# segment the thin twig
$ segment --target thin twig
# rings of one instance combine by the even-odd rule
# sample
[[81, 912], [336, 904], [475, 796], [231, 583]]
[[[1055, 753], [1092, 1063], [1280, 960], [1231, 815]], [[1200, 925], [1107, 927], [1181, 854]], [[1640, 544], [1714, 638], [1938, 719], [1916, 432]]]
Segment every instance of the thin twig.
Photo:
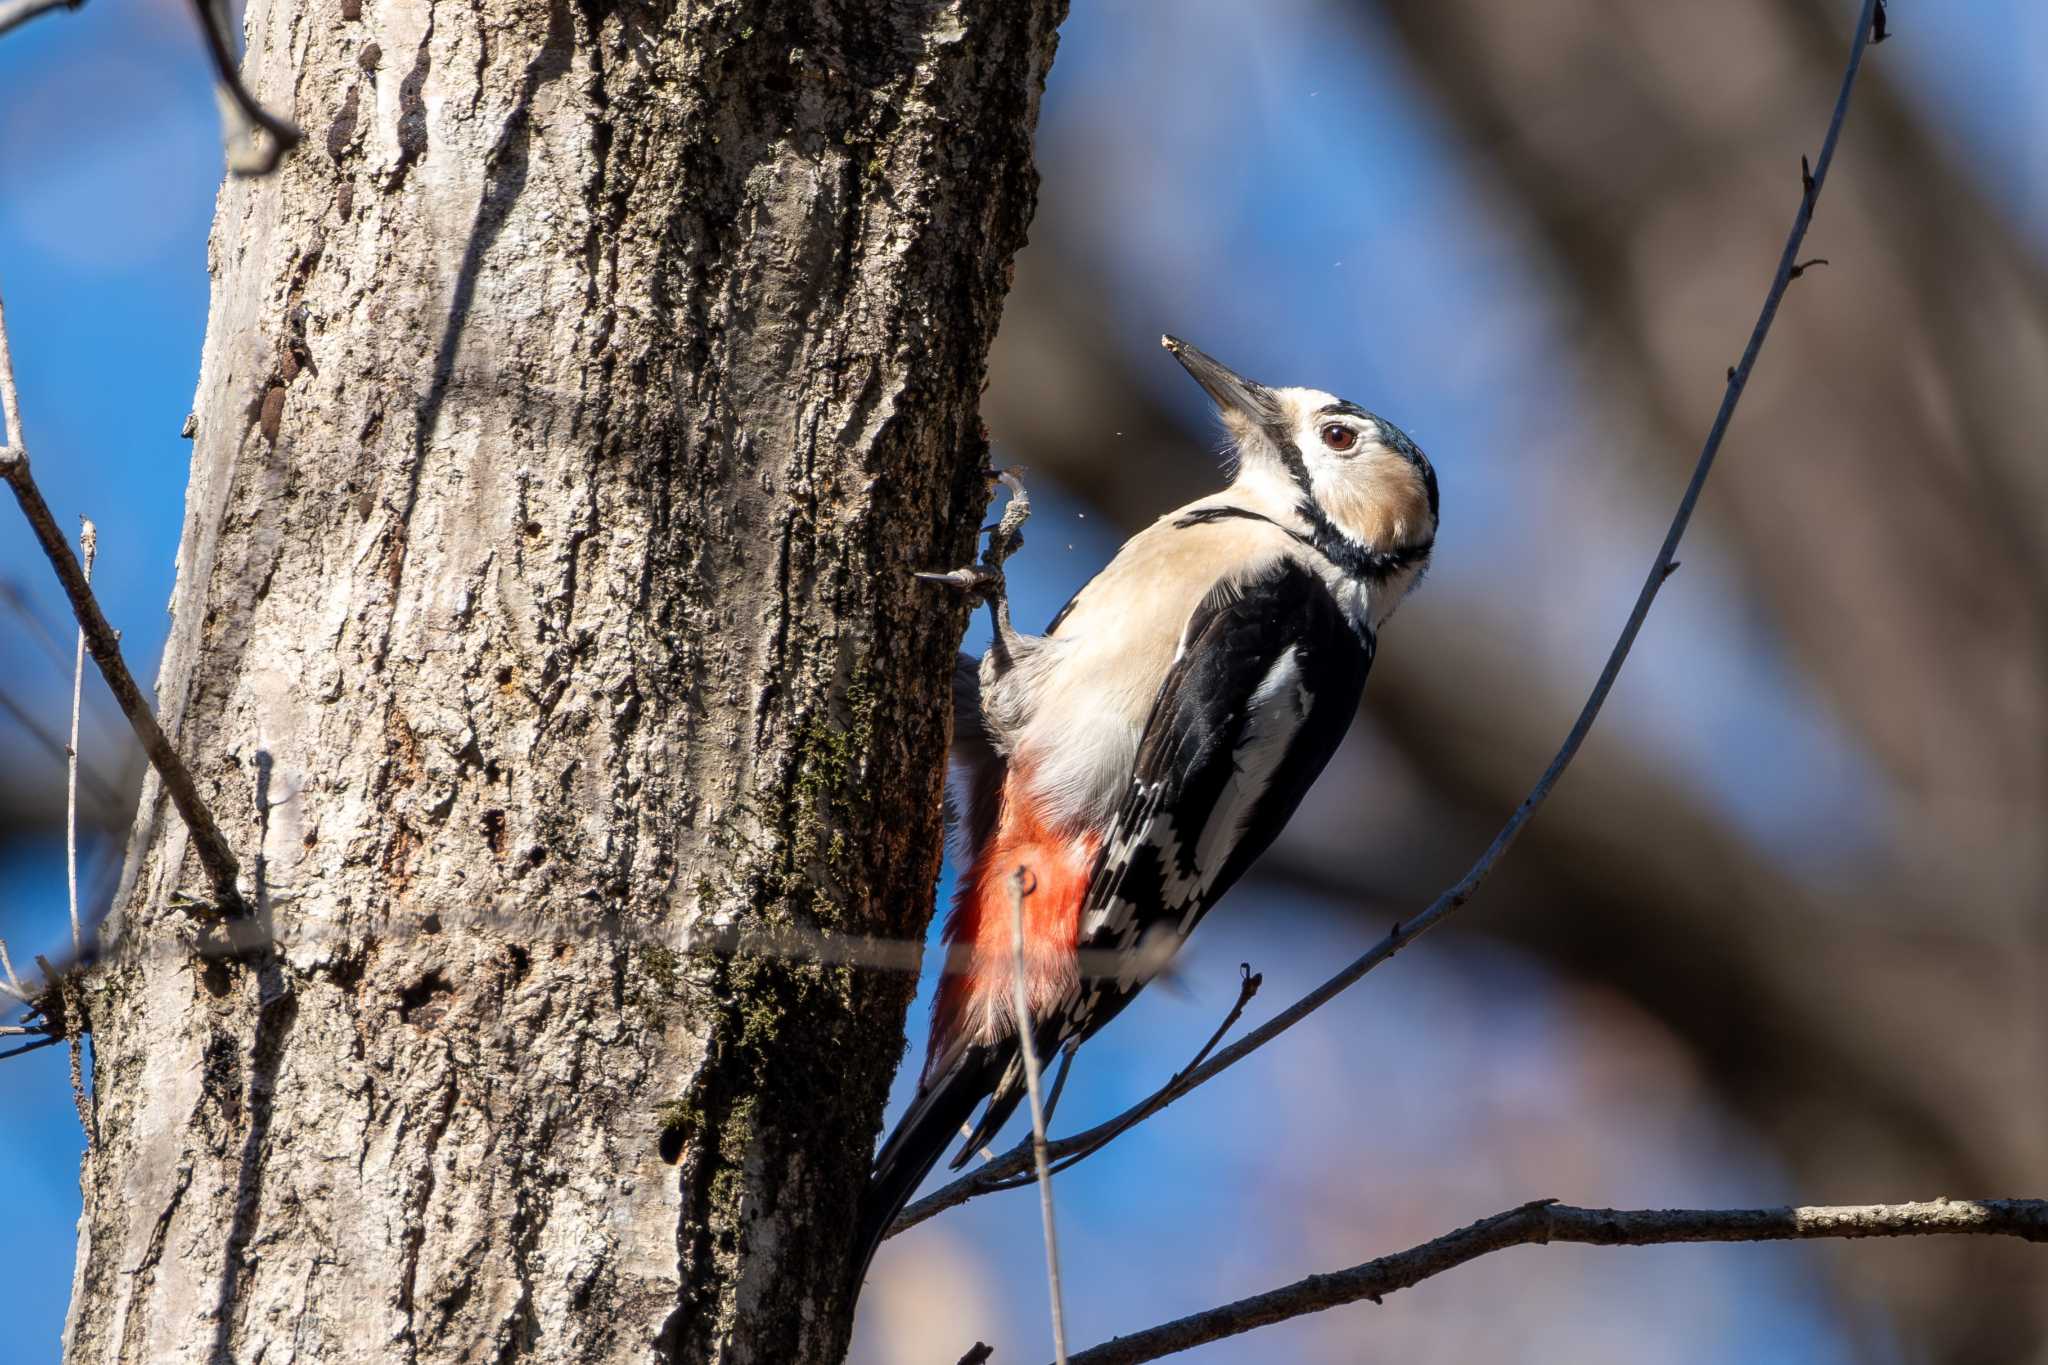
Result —
[[7, 444], [0, 451], [0, 476], [4, 476], [67, 595], [93, 659], [190, 832], [194, 849], [207, 876], [219, 911], [238, 916], [243, 906], [237, 885], [239, 865], [183, 761], [164, 734], [120, 652], [118, 635], [107, 621], [81, 569], [32, 476], [22, 432], [21, 415], [6, 335], [4, 305], [0, 305], [0, 404], [5, 404]]
[[1373, 1301], [1492, 1252], [1516, 1245], [1558, 1243], [1637, 1246], [1695, 1242], [1738, 1242], [1944, 1235], [2008, 1236], [2048, 1243], [2048, 1200], [1940, 1201], [1884, 1205], [1713, 1210], [1631, 1210], [1591, 1209], [1538, 1201], [1498, 1214], [1419, 1246], [1327, 1275], [1312, 1276], [1291, 1285], [1110, 1341], [1072, 1356], [1070, 1365], [1136, 1365], [1276, 1322], [1362, 1300]]
[[0, 938], [0, 970], [4, 970], [6, 980], [3, 989], [24, 1004], [31, 1003], [31, 997], [21, 984], [7, 950], [4, 938]]
[[1024, 900], [1027, 890], [1027, 872], [1021, 865], [1011, 877], [1013, 948], [1012, 996], [1020, 1054], [1032, 1120], [1032, 1146], [1039, 1189], [1053, 1336], [1057, 1365], [1067, 1365], [1065, 1321], [1051, 1183], [1046, 1153], [1046, 1111], [1041, 1095], [1041, 1080], [1028, 999], [1024, 937]]
[[[1150, 1096], [1111, 1119], [1081, 1133], [1048, 1142], [1048, 1153], [1056, 1162], [1053, 1174], [1066, 1170], [1200, 1083], [1205, 1061], [1240, 1018], [1262, 983], [1262, 975], [1250, 971], [1249, 964], [1241, 964], [1240, 990], [1230, 1010], [1191, 1061]], [[1016, 1147], [904, 1208], [886, 1235], [892, 1237], [946, 1210], [979, 1196], [1032, 1183], [1028, 1140], [1020, 1141]]]
[[45, 1036], [32, 1042], [5, 1052], [0, 1052], [0, 1060], [6, 1060], [64, 1042], [64, 1038], [57, 1036]]
[[[80, 717], [85, 649], [84, 631], [80, 629], [74, 653], [70, 732], [67, 750], [66, 866], [68, 903], [73, 961], [80, 958], [83, 948], [79, 911], [77, 871], [77, 830]], [[89, 1147], [97, 1147], [96, 1107], [88, 1100], [83, 1081], [83, 1034], [85, 1030], [84, 1008], [75, 977], [70, 974], [51, 978], [53, 986], [61, 992], [68, 1043], [69, 1075], [76, 1111]], [[89, 586], [97, 549], [97, 530], [92, 520], [81, 518], [80, 541], [83, 578]], [[47, 960], [40, 960], [46, 974], [51, 972]]]
[[[1798, 255], [1833, 159], [1872, 24], [1876, 0], [1866, 0], [1838, 96], [1817, 162], [1807, 174], [1802, 164], [1802, 197], [1775, 273], [1740, 362], [1728, 372], [1724, 396], [1668, 530], [1607, 661], [1559, 751], [1491, 843], [1465, 875], [1412, 920], [1399, 924], [1380, 942], [1287, 1009], [1160, 1092], [1096, 1128], [1049, 1145], [1055, 1158], [1101, 1147], [1108, 1140], [1206, 1082], [1280, 1036], [1444, 920], [1471, 899], [1520, 836], [1577, 755], [1600, 712], [1654, 602], [1676, 564], [1676, 553], [1799, 259]], [[997, 1189], [1028, 1168], [1029, 1154], [1021, 1146], [905, 1209], [891, 1229], [891, 1236], [936, 1213]]]
[[1193, 1072], [1202, 1065], [1240, 1019], [1262, 984], [1262, 974], [1253, 972], [1248, 963], [1242, 963], [1239, 993], [1228, 1013], [1187, 1066], [1177, 1073], [1153, 1096], [1149, 1107], [1141, 1105], [1138, 1110], [1114, 1120], [1100, 1136], [1081, 1144], [1055, 1168], [1055, 1173], [1072, 1167], [1130, 1127], [1177, 1098]]
[[[228, 147], [229, 167], [237, 176], [263, 176], [276, 169], [286, 152], [303, 140], [303, 132], [297, 126], [269, 112], [249, 93], [238, 72], [239, 62], [227, 33], [224, 9], [212, 0], [192, 0], [193, 9], [216, 74], [216, 82], [226, 113], [231, 110], [243, 123], [268, 135], [267, 144], [255, 150], [253, 155]], [[84, 0], [0, 0], [0, 35], [40, 15], [59, 8], [77, 10]], [[231, 144], [235, 133], [230, 130], [228, 138]]]
[[[1189, 1077], [1208, 1058], [1241, 1017], [1263, 982], [1262, 974], [1252, 972], [1248, 963], [1241, 963], [1240, 990], [1231, 1008], [1190, 1062], [1145, 1101], [1108, 1122], [1054, 1145], [1060, 1157], [1051, 1173], [1058, 1174], [1074, 1166], [1120, 1134], [1181, 1095]], [[950, 1205], [940, 1203], [958, 1186], [971, 1183], [980, 1186], [973, 1193], [987, 1193], [1032, 1183], [1029, 1175], [1008, 1178], [992, 1175], [985, 1168], [934, 1193], [929, 1200], [936, 1206], [911, 1221], [920, 1221]], [[891, 1235], [912, 1224], [904, 1222], [892, 1229]], [[1071, 1059], [1073, 1049], [1070, 1045], [1065, 1054]]]
[[83, 0], [8, 0], [0, 5], [0, 34], [4, 34], [14, 28], [42, 14], [59, 8], [75, 10], [82, 6]]
[[[85, 645], [83, 629], [78, 632], [74, 661], [69, 741], [66, 747], [67, 771], [67, 885], [73, 955], [81, 952], [82, 944], [78, 899], [77, 868], [77, 830], [80, 721]], [[83, 518], [80, 538], [83, 580], [89, 585], [96, 554], [97, 533], [94, 522]]]
[[0, 445], [0, 449], [18, 453], [25, 448], [19, 401], [6, 338], [4, 307], [4, 301], [0, 301], [0, 418], [4, 418], [4, 423], [0, 423], [0, 431], [4, 431], [5, 440]]
[[225, 29], [224, 9], [212, 0], [192, 0], [193, 9], [215, 69], [218, 88], [222, 96], [246, 121], [267, 134], [270, 142], [253, 157], [240, 155], [230, 146], [227, 160], [231, 171], [238, 176], [261, 177], [274, 171], [286, 153], [304, 139], [299, 127], [267, 111], [248, 91], [239, 74], [239, 59], [234, 53]]

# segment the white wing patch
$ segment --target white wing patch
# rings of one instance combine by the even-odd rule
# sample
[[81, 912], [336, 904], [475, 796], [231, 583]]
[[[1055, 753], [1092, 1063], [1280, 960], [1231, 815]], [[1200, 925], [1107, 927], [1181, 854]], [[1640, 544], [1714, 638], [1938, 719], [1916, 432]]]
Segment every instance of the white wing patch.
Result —
[[1234, 768], [1197, 842], [1194, 861], [1198, 883], [1192, 888], [1169, 885], [1174, 897], [1193, 891], [1178, 931], [1185, 938], [1211, 885], [1229, 859], [1258, 801], [1264, 795], [1309, 710], [1310, 698], [1302, 684], [1299, 650], [1290, 646], [1276, 660], [1250, 699], [1246, 726], [1233, 759]]
[[[1185, 938], [1293, 741], [1310, 707], [1310, 696], [1302, 681], [1299, 649], [1288, 648], [1274, 662], [1246, 703], [1246, 723], [1232, 758], [1233, 770], [1195, 838], [1191, 871], [1182, 870], [1184, 840], [1171, 811], [1157, 807], [1165, 784], [1156, 782], [1139, 788], [1144, 813], [1128, 826], [1128, 836], [1111, 844], [1105, 866], [1121, 869], [1131, 866], [1139, 849], [1148, 845], [1158, 850], [1164, 905], [1185, 907], [1181, 922], [1167, 940], [1176, 943]], [[1113, 934], [1126, 964], [1116, 978], [1122, 991], [1162, 966], [1159, 955], [1135, 951], [1143, 922], [1136, 906], [1113, 881], [1096, 907], [1083, 916], [1081, 940], [1097, 940], [1098, 935]]]

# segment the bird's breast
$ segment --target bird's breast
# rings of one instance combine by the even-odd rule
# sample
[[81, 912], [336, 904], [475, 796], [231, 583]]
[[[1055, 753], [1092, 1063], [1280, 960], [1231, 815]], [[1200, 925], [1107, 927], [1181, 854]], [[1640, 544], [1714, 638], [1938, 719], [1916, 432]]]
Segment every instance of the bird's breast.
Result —
[[1233, 520], [1193, 526], [1182, 524], [1185, 507], [1134, 537], [1073, 602], [1056, 632], [1033, 659], [1029, 710], [1014, 738], [1014, 750], [1033, 777], [1033, 791], [1049, 822], [1070, 830], [1099, 829], [1111, 822], [1128, 786], [1148, 717], [1181, 648], [1187, 625], [1201, 601], [1212, 592], [1249, 579], [1290, 548], [1285, 531], [1265, 521]]
[[1017, 745], [1019, 766], [1030, 774], [1032, 793], [1052, 827], [1070, 830], [1099, 828], [1112, 818], [1131, 775], [1147, 712], [1164, 671], [1151, 679], [1149, 693], [1139, 670], [1123, 667], [1089, 649], [1068, 653], [1043, 690]]

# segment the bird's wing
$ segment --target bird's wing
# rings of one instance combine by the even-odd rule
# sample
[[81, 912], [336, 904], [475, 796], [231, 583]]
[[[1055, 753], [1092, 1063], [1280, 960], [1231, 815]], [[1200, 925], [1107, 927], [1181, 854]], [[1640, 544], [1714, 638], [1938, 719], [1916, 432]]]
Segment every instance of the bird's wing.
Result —
[[1372, 658], [1372, 636], [1355, 630], [1320, 578], [1296, 560], [1285, 559], [1238, 591], [1216, 590], [1199, 606], [1151, 713], [1137, 756], [1132, 783], [1101, 852], [1081, 918], [1077, 946], [1091, 965], [1068, 1002], [1060, 1040], [1094, 1033], [1160, 968], [1199, 921], [1273, 842], [1339, 744], [1355, 715]]
[[[1149, 716], [1128, 788], [1094, 868], [1079, 924], [1080, 980], [1037, 1032], [1038, 1054], [1045, 1059], [1070, 1038], [1087, 1038], [1107, 1023], [1170, 958], [1181, 940], [1272, 843], [1340, 742], [1354, 716], [1372, 657], [1372, 637], [1355, 630], [1320, 578], [1293, 559], [1284, 559], [1242, 586], [1220, 585], [1197, 606]], [[1011, 1059], [966, 1150], [986, 1142], [1014, 1109], [1022, 1090], [1021, 1063]]]

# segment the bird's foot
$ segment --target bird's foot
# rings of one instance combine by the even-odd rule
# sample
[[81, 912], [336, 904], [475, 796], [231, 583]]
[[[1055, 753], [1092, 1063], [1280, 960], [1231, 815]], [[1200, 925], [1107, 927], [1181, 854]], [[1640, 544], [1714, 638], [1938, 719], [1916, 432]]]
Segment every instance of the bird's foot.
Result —
[[913, 576], [921, 581], [949, 587], [970, 593], [975, 598], [975, 605], [1003, 593], [1003, 577], [1000, 572], [975, 563], [946, 573], [918, 572]]
[[994, 527], [990, 528], [988, 544], [983, 559], [984, 564], [1000, 573], [1004, 563], [1023, 544], [1022, 527], [1030, 514], [1030, 500], [1021, 480], [1022, 466], [1013, 466], [997, 472], [995, 477], [1010, 494], [1003, 513]]
[[987, 529], [987, 540], [979, 562], [944, 573], [918, 572], [914, 576], [922, 581], [968, 593], [970, 606], [989, 605], [994, 619], [997, 646], [1007, 654], [1013, 652], [1018, 641], [1010, 623], [1003, 565], [1023, 544], [1022, 527], [1030, 513], [1030, 501], [1020, 477], [1021, 469], [1016, 466], [993, 474], [1010, 495], [999, 520]]

